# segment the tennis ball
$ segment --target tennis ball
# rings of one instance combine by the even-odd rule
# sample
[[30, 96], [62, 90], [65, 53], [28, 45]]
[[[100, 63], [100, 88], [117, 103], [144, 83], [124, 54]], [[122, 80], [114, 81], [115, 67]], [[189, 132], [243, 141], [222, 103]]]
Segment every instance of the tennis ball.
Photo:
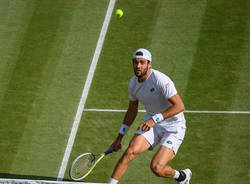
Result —
[[118, 18], [119, 16], [119, 18], [123, 16], [123, 11], [120, 9], [116, 9], [115, 13]]

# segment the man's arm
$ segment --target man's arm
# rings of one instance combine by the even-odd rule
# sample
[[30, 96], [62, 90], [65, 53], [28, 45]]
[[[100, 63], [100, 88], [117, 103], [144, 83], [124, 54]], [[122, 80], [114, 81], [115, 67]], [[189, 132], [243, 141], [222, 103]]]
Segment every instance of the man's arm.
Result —
[[[159, 117], [160, 120], [162, 118], [165, 119], [169, 118], [179, 113], [184, 111], [185, 109], [184, 103], [179, 95], [180, 94], [177, 94], [173, 96], [168, 100], [171, 102], [172, 106], [159, 114], [163, 115], [161, 116], [163, 117]], [[150, 128], [154, 126], [155, 122], [154, 117], [152, 117], [152, 118], [146, 121], [141, 125], [141, 129], [144, 131], [148, 131]]]
[[178, 95], [180, 94], [177, 94], [173, 96], [168, 100], [171, 102], [172, 106], [163, 112], [162, 113], [162, 114], [164, 118], [165, 119], [166, 119], [175, 115], [179, 113], [184, 111], [185, 109], [184, 103], [183, 102], [180, 96]]
[[138, 101], [130, 101], [129, 104], [129, 106], [125, 116], [124, 119], [123, 123], [129, 126], [131, 125], [136, 117], [138, 110]]
[[[123, 124], [129, 127], [130, 127], [130, 126], [133, 122], [136, 117], [138, 110], [138, 101], [130, 101], [129, 104], [129, 106], [123, 121]], [[121, 147], [121, 142], [124, 135], [120, 133], [119, 133], [116, 139], [113, 143], [112, 145], [115, 149], [116, 151], [120, 149]]]

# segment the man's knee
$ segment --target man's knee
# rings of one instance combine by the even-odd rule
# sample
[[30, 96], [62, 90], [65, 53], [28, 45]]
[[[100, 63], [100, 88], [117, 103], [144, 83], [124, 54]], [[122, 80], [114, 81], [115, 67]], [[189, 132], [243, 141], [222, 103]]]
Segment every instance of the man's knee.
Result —
[[159, 164], [152, 162], [151, 163], [150, 167], [153, 173], [158, 176], [161, 176], [162, 168], [163, 167]]
[[136, 153], [133, 147], [128, 147], [123, 156], [123, 160], [122, 158], [123, 162], [129, 162], [133, 160], [136, 156]]

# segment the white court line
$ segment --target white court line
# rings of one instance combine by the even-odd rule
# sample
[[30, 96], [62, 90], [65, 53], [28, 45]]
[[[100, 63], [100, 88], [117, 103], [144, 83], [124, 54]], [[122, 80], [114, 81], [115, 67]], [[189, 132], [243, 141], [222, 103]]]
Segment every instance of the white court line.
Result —
[[106, 14], [102, 27], [96, 47], [94, 54], [88, 74], [84, 87], [82, 94], [75, 117], [71, 131], [64, 154], [63, 158], [57, 178], [58, 181], [61, 181], [63, 179], [66, 169], [69, 158], [71, 153], [75, 138], [82, 115], [82, 114], [88, 94], [92, 81], [96, 67], [102, 48], [106, 34], [111, 17], [115, 4], [115, 0], [110, 0]]
[[[250, 111], [217, 111], [201, 110], [185, 110], [184, 114], [185, 113], [191, 113], [208, 114], [250, 114]], [[128, 110], [122, 109], [96, 109], [92, 108], [94, 109], [84, 109], [84, 111], [89, 112], [125, 112]], [[144, 110], [138, 110], [138, 112], [147, 112]]]
[[38, 180], [22, 179], [16, 179], [0, 178], [0, 184], [105, 184], [103, 183], [95, 183], [79, 182], [63, 181], [59, 181], [43, 180]]

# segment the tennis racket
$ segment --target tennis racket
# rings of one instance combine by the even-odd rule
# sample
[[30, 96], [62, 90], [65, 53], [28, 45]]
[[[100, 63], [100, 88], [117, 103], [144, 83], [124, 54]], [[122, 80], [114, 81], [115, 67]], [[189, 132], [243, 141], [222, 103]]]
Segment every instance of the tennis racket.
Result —
[[115, 148], [111, 147], [103, 153], [95, 154], [90, 152], [88, 153], [84, 153], [78, 156], [72, 163], [70, 167], [69, 174], [70, 178], [73, 180], [78, 181], [83, 179], [88, 176], [95, 167], [97, 164], [99, 162], [107, 155], [113, 152]]

